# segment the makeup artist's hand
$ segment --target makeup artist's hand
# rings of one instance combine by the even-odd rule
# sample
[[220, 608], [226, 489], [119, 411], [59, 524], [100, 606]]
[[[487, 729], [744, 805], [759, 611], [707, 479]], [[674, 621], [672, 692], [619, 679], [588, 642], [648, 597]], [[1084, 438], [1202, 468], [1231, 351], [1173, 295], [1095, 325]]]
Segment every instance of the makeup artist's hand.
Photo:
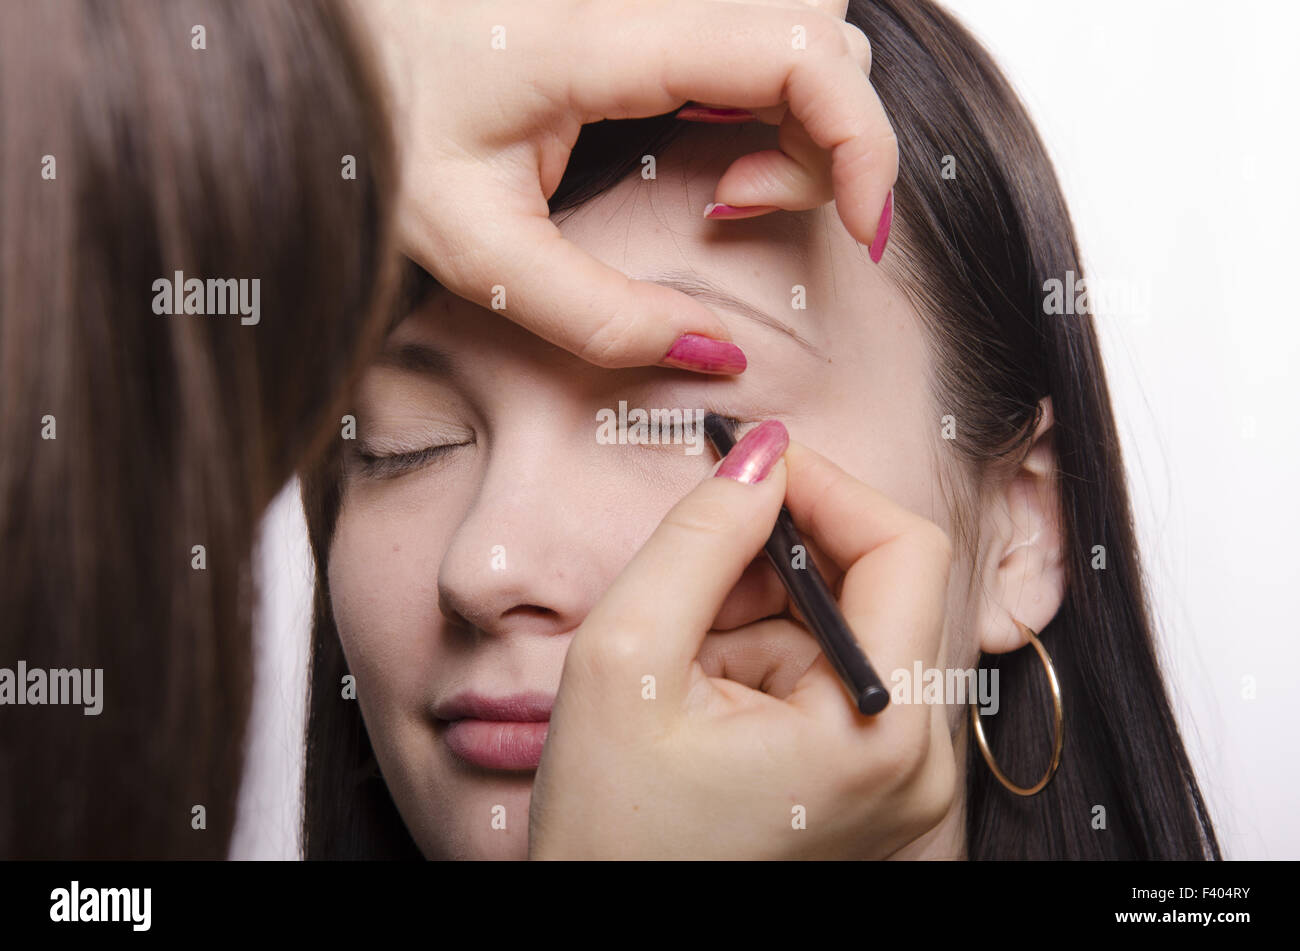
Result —
[[[956, 789], [956, 763], [943, 704], [892, 704], [874, 718], [860, 715], [827, 659], [821, 653], [784, 698], [706, 673], [697, 657], [722, 604], [768, 536], [784, 499], [803, 536], [844, 572], [839, 605], [866, 653], [886, 684], [893, 669], [935, 668], [942, 648], [950, 552], [947, 536], [931, 522], [897, 505], [805, 446], [787, 442], [784, 426], [771, 420], [747, 433], [710, 477], [676, 505], [577, 630], [567, 654], [542, 758], [535, 778], [530, 813], [530, 858], [884, 858], [937, 825], [950, 808]], [[789, 619], [769, 618], [720, 636], [757, 638]]]
[[[843, 2], [676, 0], [475, 0], [356, 0], [355, 7], [375, 37], [391, 85], [404, 167], [400, 229], [404, 252], [454, 292], [485, 307], [493, 307], [540, 336], [602, 367], [664, 364], [707, 372], [738, 373], [745, 361], [721, 321], [701, 303], [677, 291], [630, 279], [566, 241], [548, 217], [547, 199], [557, 188], [582, 125], [604, 119], [646, 117], [672, 112], [691, 100], [756, 109], [762, 122], [780, 123], [780, 148], [743, 156], [727, 170], [714, 197], [715, 203], [800, 210], [818, 207], [833, 198], [847, 230], [862, 243], [882, 245], [889, 228], [882, 219], [898, 169], [897, 140], [867, 75], [871, 48], [861, 31], [842, 22]], [[696, 121], [734, 121], [736, 116], [696, 110]]]

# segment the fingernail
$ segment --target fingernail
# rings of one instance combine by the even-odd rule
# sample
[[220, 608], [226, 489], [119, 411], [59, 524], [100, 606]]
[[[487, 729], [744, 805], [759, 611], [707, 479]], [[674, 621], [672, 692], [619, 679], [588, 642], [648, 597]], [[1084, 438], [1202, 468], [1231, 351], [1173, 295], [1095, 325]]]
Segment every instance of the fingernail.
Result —
[[737, 108], [718, 108], [694, 105], [686, 105], [674, 117], [680, 120], [723, 124], [748, 122], [757, 120], [757, 116], [748, 110]]
[[776, 420], [766, 420], [743, 436], [725, 457], [715, 474], [718, 477], [727, 477], [743, 483], [752, 484], [763, 481], [789, 445], [789, 435], [783, 424]]
[[888, 239], [892, 222], [893, 200], [893, 190], [891, 189], [887, 197], [878, 226], [876, 235], [869, 249], [869, 256], [874, 263], [879, 263], [883, 255]]
[[778, 210], [777, 206], [733, 206], [712, 202], [706, 205], [703, 217], [711, 219], [738, 219], [754, 217]]
[[717, 340], [694, 333], [687, 333], [679, 336], [661, 362], [666, 365], [700, 372], [722, 374], [734, 374], [742, 372], [747, 367], [747, 360], [742, 350], [731, 342]]

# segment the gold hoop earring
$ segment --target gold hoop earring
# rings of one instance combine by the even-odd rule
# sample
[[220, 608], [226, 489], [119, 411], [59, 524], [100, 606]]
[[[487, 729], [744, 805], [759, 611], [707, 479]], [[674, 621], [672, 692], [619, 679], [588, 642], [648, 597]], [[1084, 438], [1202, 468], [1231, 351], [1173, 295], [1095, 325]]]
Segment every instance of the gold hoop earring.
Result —
[[1055, 724], [1055, 744], [1051, 763], [1046, 773], [1038, 783], [1028, 788], [1018, 786], [1010, 781], [999, 768], [987, 744], [982, 728], [978, 707], [974, 701], [969, 705], [974, 733], [982, 753], [990, 769], [998, 780], [1009, 790], [1021, 796], [1033, 796], [1045, 788], [1058, 768], [1062, 753], [1064, 736], [1063, 723], [1063, 709], [1058, 679], [1050, 658], [1034, 631], [1013, 617], [1013, 621], [1037, 651], [1045, 668], [1053, 697]]

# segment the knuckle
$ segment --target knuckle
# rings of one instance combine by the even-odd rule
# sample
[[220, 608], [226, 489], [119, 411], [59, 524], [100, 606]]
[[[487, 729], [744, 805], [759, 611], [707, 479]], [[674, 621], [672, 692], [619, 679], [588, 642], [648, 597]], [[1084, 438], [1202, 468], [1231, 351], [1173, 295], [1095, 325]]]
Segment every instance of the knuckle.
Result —
[[844, 21], [827, 13], [815, 9], [807, 11], [812, 15], [807, 17], [806, 29], [809, 45], [821, 50], [828, 50], [837, 55], [850, 55], [852, 52], [849, 39], [844, 29]]
[[[645, 654], [639, 639], [627, 631], [612, 632], [605, 631], [587, 641], [577, 652], [576, 661], [583, 664], [591, 674], [602, 680], [615, 671], [622, 671], [636, 666]], [[576, 640], [569, 650], [572, 655], [577, 644]]]
[[886, 166], [891, 181], [897, 182], [899, 167], [899, 144], [897, 134], [894, 127], [890, 125], [881, 132], [877, 143], [873, 151]]
[[892, 183], [897, 181], [898, 167], [898, 148], [896, 136], [892, 128], [880, 129], [874, 119], [864, 119], [854, 118], [843, 127], [843, 143], [835, 153], [832, 166], [837, 182], [851, 181], [863, 175], [880, 176]]
[[845, 23], [843, 27], [850, 51], [864, 73], [869, 73], [872, 61], [872, 49], [870, 40], [860, 28], [850, 23]]

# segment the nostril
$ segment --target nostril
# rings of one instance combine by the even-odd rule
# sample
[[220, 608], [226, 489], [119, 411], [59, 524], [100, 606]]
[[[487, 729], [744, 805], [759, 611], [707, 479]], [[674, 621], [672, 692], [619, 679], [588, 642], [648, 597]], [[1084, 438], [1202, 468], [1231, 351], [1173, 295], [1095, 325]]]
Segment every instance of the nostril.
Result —
[[515, 606], [502, 613], [502, 619], [511, 619], [528, 618], [542, 620], [553, 620], [559, 617], [558, 611], [536, 605], [527, 604]]

